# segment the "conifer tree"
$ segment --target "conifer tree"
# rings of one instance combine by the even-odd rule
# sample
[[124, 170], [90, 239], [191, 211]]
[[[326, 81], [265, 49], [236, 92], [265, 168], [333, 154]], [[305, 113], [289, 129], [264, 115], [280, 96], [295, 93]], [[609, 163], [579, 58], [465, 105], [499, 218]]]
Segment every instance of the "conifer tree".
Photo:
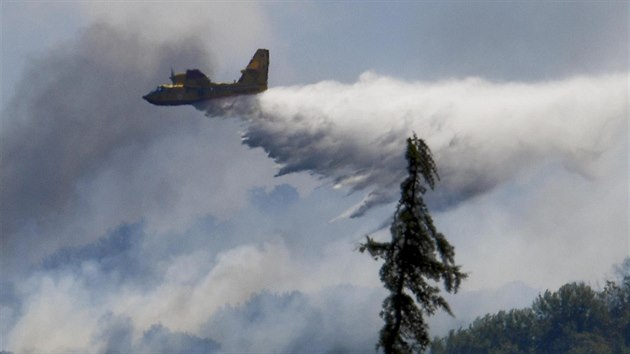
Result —
[[383, 348], [386, 354], [420, 352], [427, 348], [430, 342], [425, 315], [431, 315], [440, 308], [452, 315], [449, 305], [440, 294], [439, 282], [443, 282], [445, 290], [449, 292], [456, 292], [466, 275], [454, 261], [454, 248], [443, 235], [436, 230], [423, 197], [429, 186], [432, 190], [438, 177], [437, 169], [427, 145], [414, 134], [407, 142], [406, 158], [408, 162], [408, 176], [401, 185], [401, 197], [391, 227], [391, 242], [377, 242], [368, 236], [366, 242], [358, 248], [362, 252], [367, 250], [374, 258], [385, 260], [380, 272], [380, 279], [390, 294], [384, 301], [380, 315], [385, 321], [377, 346]]

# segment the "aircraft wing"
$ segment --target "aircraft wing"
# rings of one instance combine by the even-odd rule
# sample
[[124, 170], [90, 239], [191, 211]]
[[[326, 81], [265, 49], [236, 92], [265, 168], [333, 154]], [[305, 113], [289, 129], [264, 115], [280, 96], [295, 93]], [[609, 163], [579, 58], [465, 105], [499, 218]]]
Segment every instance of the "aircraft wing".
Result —
[[185, 76], [185, 80], [184, 85], [188, 87], [206, 87], [210, 86], [211, 80], [203, 73], [197, 69], [186, 70]]

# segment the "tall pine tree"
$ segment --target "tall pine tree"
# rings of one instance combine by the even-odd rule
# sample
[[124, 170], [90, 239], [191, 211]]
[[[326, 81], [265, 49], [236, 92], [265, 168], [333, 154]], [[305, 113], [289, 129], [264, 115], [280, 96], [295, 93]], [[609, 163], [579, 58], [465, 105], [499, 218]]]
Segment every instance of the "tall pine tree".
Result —
[[430, 342], [425, 315], [432, 315], [439, 307], [452, 315], [449, 305], [440, 294], [439, 282], [443, 281], [445, 291], [456, 292], [466, 275], [454, 261], [454, 247], [446, 240], [445, 236], [436, 230], [423, 197], [428, 187], [433, 188], [438, 177], [437, 170], [428, 146], [414, 134], [407, 142], [406, 158], [408, 162], [408, 176], [401, 185], [401, 197], [390, 229], [392, 238], [390, 242], [377, 242], [368, 236], [366, 243], [360, 246], [360, 252], [368, 251], [375, 259], [383, 259], [384, 263], [380, 271], [381, 280], [390, 294], [383, 302], [383, 308], [380, 314], [386, 323], [380, 332], [378, 347], [382, 347], [386, 354], [420, 352], [427, 348]]

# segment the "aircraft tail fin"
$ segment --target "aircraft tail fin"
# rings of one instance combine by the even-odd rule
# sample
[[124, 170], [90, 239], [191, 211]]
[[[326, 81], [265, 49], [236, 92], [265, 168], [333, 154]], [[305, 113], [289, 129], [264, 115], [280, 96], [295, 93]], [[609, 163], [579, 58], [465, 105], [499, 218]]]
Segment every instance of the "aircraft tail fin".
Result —
[[240, 71], [242, 74], [237, 83], [256, 85], [263, 90], [267, 90], [268, 77], [269, 55], [269, 50], [265, 49], [258, 49], [245, 69]]

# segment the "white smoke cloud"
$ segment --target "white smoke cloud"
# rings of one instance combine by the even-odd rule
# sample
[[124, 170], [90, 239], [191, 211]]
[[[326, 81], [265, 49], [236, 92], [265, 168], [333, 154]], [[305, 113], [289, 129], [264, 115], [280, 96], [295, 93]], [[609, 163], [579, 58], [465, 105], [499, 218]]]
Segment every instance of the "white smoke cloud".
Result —
[[[213, 257], [208, 250], [189, 252], [164, 261], [166, 266], [158, 283], [148, 287], [139, 287], [131, 283], [112, 282], [111, 272], [125, 271], [125, 261], [121, 259], [122, 265], [112, 264], [117, 269], [108, 269], [103, 262], [84, 251], [66, 255], [67, 259], [60, 269], [35, 272], [21, 283], [17, 292], [21, 299], [20, 316], [8, 332], [3, 334], [3, 347], [16, 352], [106, 352], [113, 337], [123, 337], [132, 348], [141, 348], [146, 340], [146, 333], [154, 331], [157, 324], [167, 331], [226, 343], [228, 347], [222, 352], [241, 351], [248, 347], [235, 341], [230, 332], [230, 317], [222, 329], [214, 319], [215, 314], [226, 307], [237, 308], [244, 305], [257, 293], [279, 294], [295, 290], [318, 307], [319, 316], [326, 316], [328, 324], [340, 325], [341, 321], [352, 322], [353, 316], [372, 317], [372, 324], [378, 323], [377, 310], [362, 313], [362, 305], [367, 301], [375, 308], [380, 301], [380, 289], [373, 276], [368, 282], [353, 280], [349, 272], [341, 272], [333, 277], [327, 277], [331, 268], [342, 269], [349, 260], [339, 256], [339, 249], [327, 252], [322, 263], [316, 264], [292, 256], [291, 251], [282, 241], [277, 240], [258, 244], [250, 243], [223, 250]], [[339, 284], [358, 284], [370, 290], [363, 296], [361, 291], [352, 290], [356, 306], [342, 315], [321, 303], [326, 301], [340, 307], [343, 300], [321, 299], [321, 289], [334, 288]], [[304, 343], [304, 331], [277, 333], [273, 340], [258, 339], [258, 344], [266, 343], [270, 351], [277, 352], [289, 343]], [[293, 309], [286, 309], [287, 313], [278, 314], [285, 322], [277, 326], [291, 326], [286, 320], [294, 315]], [[141, 242], [129, 257], [144, 257], [144, 250]], [[356, 330], [346, 341], [360, 342], [363, 332]], [[111, 257], [124, 251], [116, 249], [101, 249], [102, 254]], [[375, 265], [371, 260], [356, 253], [352, 256], [370, 265]], [[274, 306], [264, 306], [253, 310], [272, 311]], [[324, 348], [334, 344], [332, 340], [319, 344]], [[367, 266], [367, 273], [375, 275], [377, 270]], [[260, 336], [265, 329], [260, 327], [254, 335]], [[63, 268], [74, 262], [77, 267]], [[212, 320], [215, 325], [208, 327], [207, 323]], [[264, 321], [278, 322], [271, 317]], [[335, 339], [329, 332], [326, 338]], [[371, 328], [370, 333], [376, 333], [376, 328]], [[205, 246], [210, 250], [213, 242]], [[169, 352], [162, 348], [156, 352]], [[303, 277], [308, 273], [313, 277]]]
[[247, 99], [249, 113], [233, 109], [228, 113], [241, 115], [245, 119], [244, 143], [252, 147], [262, 147], [280, 166], [279, 175], [302, 171], [307, 171], [332, 180], [336, 186], [370, 191], [362, 202], [346, 212], [344, 216], [359, 217], [373, 206], [394, 201], [405, 170], [403, 156], [405, 140], [414, 132], [428, 143], [436, 160], [441, 181], [430, 197], [433, 205], [441, 209], [486, 192], [535, 166], [551, 161], [561, 163], [567, 168], [587, 177], [597, 177], [595, 163], [600, 155], [623, 140], [628, 109], [627, 75], [619, 74], [591, 77], [577, 77], [558, 81], [534, 83], [495, 83], [476, 78], [430, 82], [409, 82], [365, 72], [354, 85], [328, 81], [310, 85], [272, 88], [255, 99]]
[[3, 336], [3, 346], [17, 352], [78, 352], [89, 347], [91, 337], [94, 333], [94, 319], [98, 318], [99, 310], [90, 303], [90, 290], [85, 287], [80, 278], [67, 274], [56, 278], [47, 275], [32, 277], [28, 281], [26, 292], [29, 296], [23, 299], [23, 313], [19, 320], [9, 333]]

